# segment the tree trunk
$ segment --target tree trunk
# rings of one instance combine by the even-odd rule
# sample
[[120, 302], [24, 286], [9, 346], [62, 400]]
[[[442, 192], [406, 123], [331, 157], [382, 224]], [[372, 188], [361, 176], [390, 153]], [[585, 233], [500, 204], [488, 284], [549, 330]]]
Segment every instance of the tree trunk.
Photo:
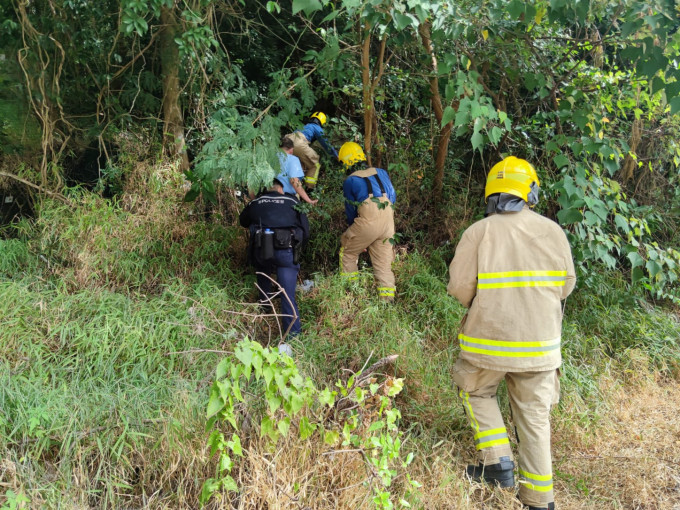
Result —
[[180, 62], [179, 49], [174, 40], [178, 31], [178, 24], [176, 15], [173, 9], [163, 6], [161, 10], [161, 21], [162, 25], [160, 37], [163, 93], [163, 112], [165, 145], [171, 156], [180, 158], [180, 169], [185, 170], [189, 168], [188, 156], [186, 150], [183, 119], [182, 111], [180, 105], [180, 91], [179, 70]]
[[372, 144], [372, 130], [373, 124], [372, 120], [373, 112], [373, 103], [371, 93], [370, 66], [370, 48], [371, 38], [370, 27], [367, 21], [364, 27], [364, 34], [361, 57], [363, 97], [364, 131], [365, 129], [364, 140], [364, 149], [368, 166], [372, 166], [372, 158], [371, 154]]
[[[364, 27], [364, 35], [362, 45], [361, 63], [362, 71], [363, 98], [364, 116], [364, 127], [365, 131], [364, 148], [368, 165], [372, 167], [372, 153], [373, 141], [378, 129], [377, 117], [375, 113], [375, 105], [374, 101], [376, 88], [384, 72], [384, 60], [386, 45], [386, 35], [381, 39], [379, 53], [372, 76], [370, 70], [370, 60], [371, 28], [367, 21]], [[380, 154], [377, 161], [381, 160]]]
[[437, 204], [442, 200], [443, 189], [444, 171], [450, 137], [453, 125], [453, 121], [449, 121], [442, 129], [441, 124], [443, 117], [443, 107], [439, 87], [437, 75], [437, 62], [433, 46], [431, 41], [430, 28], [430, 23], [426, 22], [419, 26], [419, 31], [423, 45], [431, 58], [432, 66], [432, 74], [429, 80], [433, 110], [439, 127], [439, 136], [437, 146], [437, 151], [435, 161], [435, 172], [433, 186], [433, 200]]

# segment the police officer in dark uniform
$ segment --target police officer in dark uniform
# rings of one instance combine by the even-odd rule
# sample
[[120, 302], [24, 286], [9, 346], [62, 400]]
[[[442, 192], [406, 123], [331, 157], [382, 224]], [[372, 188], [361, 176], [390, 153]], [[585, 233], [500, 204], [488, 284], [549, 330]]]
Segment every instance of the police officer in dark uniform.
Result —
[[[297, 198], [284, 193], [282, 183], [275, 178], [272, 188], [260, 194], [247, 205], [240, 215], [240, 224], [250, 231], [249, 260], [254, 266], [257, 272], [269, 275], [275, 271], [278, 283], [287, 295], [281, 297], [282, 321], [283, 328], [293, 337], [301, 333], [301, 325], [295, 297], [295, 291], [299, 267], [299, 255], [302, 244], [306, 242], [309, 236], [309, 223], [305, 214], [296, 210], [295, 206], [300, 202]], [[260, 300], [266, 303], [271, 295], [271, 281], [265, 276], [257, 274], [257, 283], [261, 291]]]

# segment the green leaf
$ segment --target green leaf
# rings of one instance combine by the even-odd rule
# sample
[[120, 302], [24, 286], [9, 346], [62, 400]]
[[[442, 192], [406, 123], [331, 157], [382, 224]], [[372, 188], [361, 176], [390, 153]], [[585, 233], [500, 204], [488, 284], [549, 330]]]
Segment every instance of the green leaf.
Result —
[[200, 503], [203, 504], [207, 503], [214, 493], [219, 489], [219, 485], [218, 481], [212, 478], [208, 478], [203, 484], [201, 492], [199, 499]]
[[498, 126], [494, 126], [491, 130], [489, 134], [489, 138], [492, 144], [498, 144], [502, 136], [502, 130]]
[[578, 209], [564, 209], [557, 212], [558, 221], [563, 225], [567, 225], [581, 222], [583, 220], [583, 216]]
[[371, 424], [368, 430], [369, 433], [384, 428], [385, 424], [384, 421], [380, 420]]
[[206, 417], [209, 418], [219, 412], [225, 406], [225, 402], [222, 398], [218, 389], [214, 385], [213, 387], [207, 408], [207, 413]]
[[183, 202], [192, 202], [199, 196], [200, 192], [199, 190], [191, 189], [184, 195]]
[[283, 437], [286, 437], [289, 431], [290, 427], [290, 419], [289, 417], [285, 417], [277, 423], [277, 427], [280, 433]]
[[674, 115], [680, 111], [680, 96], [674, 98], [670, 101], [671, 111], [670, 110], [671, 115]]
[[229, 372], [230, 366], [231, 365], [229, 359], [225, 358], [218, 365], [216, 369], [216, 377], [217, 379], [221, 379], [225, 377]]
[[440, 127], [443, 127], [450, 122], [455, 118], [457, 113], [455, 109], [451, 106], [447, 106], [443, 113], [441, 125]]
[[307, 417], [302, 417], [299, 424], [300, 440], [304, 440], [311, 436], [317, 428], [317, 424], [310, 423]]
[[322, 3], [318, 0], [293, 0], [292, 7], [292, 13], [295, 14], [304, 9], [304, 11], [307, 16], [314, 12], [322, 9]]
[[324, 440], [325, 444], [331, 445], [331, 446], [336, 444], [339, 438], [339, 432], [337, 431], [332, 430], [330, 431], [326, 431], [324, 434]]
[[238, 360], [247, 368], [252, 366], [253, 353], [247, 344], [239, 344], [235, 351], [235, 355]]
[[644, 260], [640, 255], [639, 253], [635, 252], [631, 252], [627, 254], [627, 257], [631, 263], [632, 268], [635, 268], [643, 265], [644, 264]]
[[628, 221], [625, 217], [617, 213], [614, 217], [614, 221], [617, 227], [625, 233], [628, 233], [630, 230], [629, 226]]
[[396, 29], [400, 31], [411, 25], [413, 20], [408, 16], [398, 12], [393, 13], [393, 18]]
[[512, 0], [506, 9], [508, 13], [512, 19], [517, 19], [524, 13], [525, 9], [525, 5], [523, 1], [519, 0]]
[[280, 397], [277, 395], [271, 394], [266, 396], [266, 399], [269, 406], [270, 412], [274, 413], [281, 405], [282, 401]]
[[483, 135], [479, 132], [475, 132], [471, 137], [471, 141], [473, 149], [477, 149], [481, 151], [481, 147], [482, 149], [484, 143], [484, 139]]
[[648, 260], [645, 266], [647, 270], [651, 277], [654, 277], [661, 271], [662, 267], [656, 262], [652, 260]]
[[234, 454], [239, 456], [243, 456], [242, 446], [241, 443], [240, 438], [235, 432], [232, 436], [232, 441], [228, 442], [227, 444]]
[[237, 492], [239, 491], [238, 486], [234, 479], [230, 476], [228, 475], [224, 477], [223, 477], [221, 481], [222, 488], [232, 492]]
[[562, 154], [557, 154], [553, 159], [555, 166], [559, 169], [569, 164], [569, 158]]
[[297, 414], [302, 408], [304, 404], [304, 402], [302, 398], [298, 395], [297, 394], [293, 394], [290, 401], [291, 406], [291, 410], [293, 414]]

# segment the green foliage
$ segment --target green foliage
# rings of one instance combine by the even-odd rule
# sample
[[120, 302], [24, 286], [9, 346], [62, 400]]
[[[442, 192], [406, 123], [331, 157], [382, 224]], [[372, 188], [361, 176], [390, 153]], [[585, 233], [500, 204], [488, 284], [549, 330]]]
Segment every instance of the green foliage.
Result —
[[[304, 76], [294, 76], [288, 69], [271, 76], [274, 80], [269, 91], [270, 107], [275, 107], [277, 114], [257, 114], [243, 110], [242, 100], [252, 96], [252, 91], [248, 91], [241, 81], [231, 80], [231, 89], [226, 89], [218, 100], [216, 110], [211, 119], [210, 140], [203, 147], [196, 161], [195, 170], [187, 172], [187, 177], [193, 184], [185, 198], [186, 202], [193, 200], [202, 193], [210, 200], [214, 200], [215, 192], [214, 181], [223, 180], [229, 187], [244, 186], [253, 191], [269, 186], [274, 178], [281, 170], [277, 155], [279, 151], [278, 146], [282, 131], [292, 131], [289, 126], [307, 113], [313, 105], [314, 97]], [[297, 94], [288, 96], [288, 91], [292, 86]]]
[[[400, 459], [402, 433], [396, 422], [401, 416], [400, 412], [392, 407], [391, 399], [401, 392], [404, 380], [388, 378], [381, 384], [374, 382], [366, 389], [360, 373], [353, 375], [347, 382], [339, 381], [335, 384], [336, 389], [326, 388], [318, 390], [310, 378], [301, 376], [293, 359], [252, 341], [244, 340], [237, 344], [233, 357], [222, 360], [218, 365], [207, 408], [207, 431], [212, 430], [208, 443], [211, 455], [217, 454], [217, 477], [205, 480], [200, 500], [202, 505], [220, 491], [238, 491], [238, 487], [231, 473], [236, 461], [231, 457], [243, 457], [242, 441], [238, 434], [240, 420], [236, 410], [244, 405], [251, 412], [256, 411], [260, 437], [266, 437], [274, 445], [292, 430], [298, 430], [300, 441], [318, 440], [330, 446], [350, 447], [361, 451], [364, 459], [381, 483], [374, 483], [372, 476], [366, 483], [372, 487], [375, 509], [390, 509], [394, 507], [390, 490], [398, 467], [405, 468], [414, 460], [412, 454], [405, 460]], [[374, 405], [378, 405], [376, 420], [369, 424], [362, 423], [361, 415], [369, 411], [369, 402]], [[400, 498], [400, 506], [409, 506], [405, 498]], [[337, 419], [332, 423], [328, 421], [333, 411]], [[266, 410], [257, 405], [259, 401], [266, 403]], [[409, 479], [409, 485], [416, 488], [418, 483]], [[226, 434], [220, 427], [227, 426], [229, 430]]]

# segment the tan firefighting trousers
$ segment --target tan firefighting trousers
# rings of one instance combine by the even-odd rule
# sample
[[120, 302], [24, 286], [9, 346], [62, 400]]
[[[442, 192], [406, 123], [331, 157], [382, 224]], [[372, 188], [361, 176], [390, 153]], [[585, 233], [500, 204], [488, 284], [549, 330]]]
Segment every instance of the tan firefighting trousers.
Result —
[[496, 395], [497, 388], [501, 380], [505, 379], [518, 442], [518, 470], [520, 487], [519, 498], [525, 505], [543, 507], [554, 501], [552, 472], [549, 416], [551, 407], [559, 401], [559, 386], [558, 372], [554, 370], [535, 372], [505, 372], [479, 368], [462, 359], [458, 359], [454, 368], [453, 378], [457, 386], [474, 433], [474, 439], [479, 462], [490, 465], [498, 463], [500, 457], [506, 456], [512, 459], [512, 451]]
[[381, 203], [379, 207], [372, 195], [359, 206], [358, 215], [353, 224], [341, 235], [340, 264], [341, 273], [354, 280], [358, 274], [358, 256], [367, 248], [371, 260], [380, 298], [389, 301], [394, 300], [396, 290], [394, 274], [391, 267], [394, 257], [394, 250], [390, 240], [395, 235], [393, 206], [386, 197], [378, 197], [377, 200]]
[[310, 190], [316, 186], [318, 179], [320, 167], [320, 158], [317, 152], [312, 149], [309, 142], [302, 132], [297, 131], [288, 135], [293, 141], [294, 145], [293, 154], [299, 158], [305, 174], [305, 184]]

